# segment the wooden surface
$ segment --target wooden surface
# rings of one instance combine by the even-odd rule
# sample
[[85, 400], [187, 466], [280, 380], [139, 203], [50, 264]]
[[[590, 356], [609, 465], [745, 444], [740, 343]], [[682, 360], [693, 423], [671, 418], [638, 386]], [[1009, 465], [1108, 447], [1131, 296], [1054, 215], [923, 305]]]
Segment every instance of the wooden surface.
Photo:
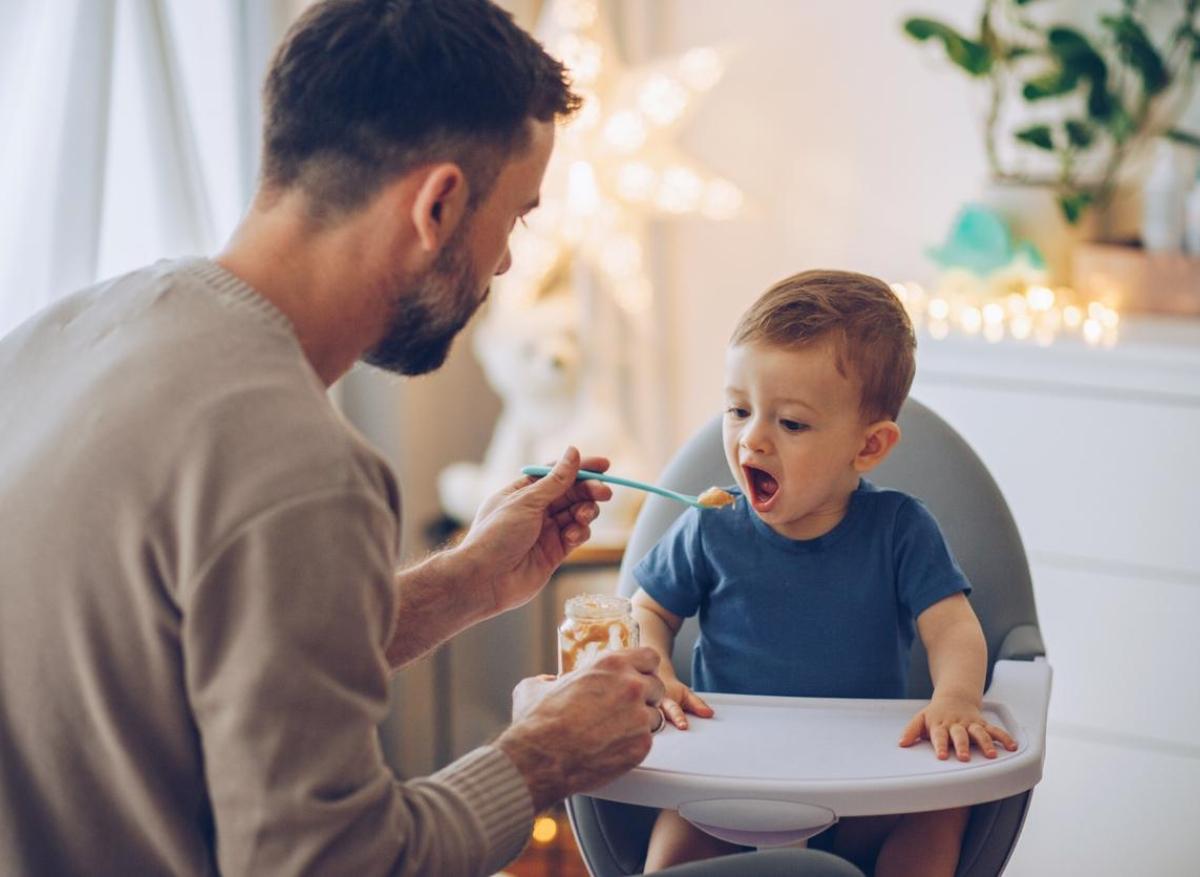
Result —
[[508, 877], [590, 877], [561, 804], [539, 816], [555, 818], [558, 830], [554, 838], [546, 843], [532, 839], [519, 857], [499, 873]]
[[1123, 313], [1157, 313], [1195, 316], [1200, 314], [1200, 258], [1179, 253], [1152, 253], [1135, 246], [1114, 244], [1082, 243], [1075, 249], [1073, 265], [1073, 280], [1076, 290], [1087, 297], [1097, 299], [1116, 307]]

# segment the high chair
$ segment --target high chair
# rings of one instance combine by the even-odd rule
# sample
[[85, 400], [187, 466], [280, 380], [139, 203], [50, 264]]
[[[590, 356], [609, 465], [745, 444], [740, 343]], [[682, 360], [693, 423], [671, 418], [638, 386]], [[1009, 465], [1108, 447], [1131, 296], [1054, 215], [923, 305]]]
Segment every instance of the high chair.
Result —
[[[1041, 779], [1050, 678], [1038, 625], [1027, 559], [1009, 509], [983, 463], [949, 424], [912, 398], [900, 414], [902, 440], [887, 460], [867, 477], [878, 485], [897, 488], [921, 499], [938, 520], [956, 558], [974, 588], [969, 599], [984, 629], [989, 663], [984, 709], [1018, 740], [1019, 750], [988, 760], [973, 748], [970, 763], [936, 760], [926, 742], [905, 750], [895, 744], [902, 727], [932, 690], [925, 654], [918, 637], [914, 643], [906, 700], [882, 701], [704, 695], [726, 721], [717, 726], [692, 716], [686, 732], [667, 725], [642, 765], [605, 787], [567, 801], [571, 823], [589, 870], [597, 877], [637, 874], [643, 867], [649, 832], [658, 808], [671, 807], [713, 835], [756, 848], [793, 844], [824, 829], [843, 816], [907, 812], [973, 804], [957, 871], [959, 877], [988, 877], [1001, 873], [1019, 836], [1034, 785]], [[690, 493], [733, 482], [723, 454], [720, 417], [703, 426], [674, 457], [659, 480], [663, 486]], [[695, 874], [854, 874], [850, 864], [807, 849], [745, 853], [704, 864]], [[667, 500], [651, 496], [640, 512], [620, 569], [618, 592], [629, 597], [638, 587], [631, 570], [684, 509]], [[673, 663], [679, 678], [690, 685], [690, 661], [699, 626], [694, 616], [685, 621], [675, 640]]]

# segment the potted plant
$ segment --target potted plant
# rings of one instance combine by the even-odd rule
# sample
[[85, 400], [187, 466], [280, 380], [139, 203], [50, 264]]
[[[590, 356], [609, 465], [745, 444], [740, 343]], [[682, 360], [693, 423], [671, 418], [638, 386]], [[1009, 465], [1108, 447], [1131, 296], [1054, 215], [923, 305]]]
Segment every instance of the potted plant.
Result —
[[[1187, 106], [1200, 57], [1200, 0], [1175, 0], [1170, 4], [1115, 0], [1108, 9], [1099, 9], [1087, 29], [1042, 21], [1037, 0], [984, 0], [976, 33], [968, 35], [943, 22], [916, 16], [904, 20], [904, 31], [917, 41], [940, 41], [951, 63], [989, 88], [983, 136], [990, 171], [995, 183], [1042, 186], [1052, 191], [1063, 219], [1074, 227], [1090, 209], [1102, 214], [1112, 201], [1122, 169], [1144, 145], [1161, 136], [1200, 148], [1200, 135], [1180, 130], [1178, 120]], [[1004, 119], [1016, 107], [1017, 122]], [[1165, 5], [1170, 21], [1161, 21]]]

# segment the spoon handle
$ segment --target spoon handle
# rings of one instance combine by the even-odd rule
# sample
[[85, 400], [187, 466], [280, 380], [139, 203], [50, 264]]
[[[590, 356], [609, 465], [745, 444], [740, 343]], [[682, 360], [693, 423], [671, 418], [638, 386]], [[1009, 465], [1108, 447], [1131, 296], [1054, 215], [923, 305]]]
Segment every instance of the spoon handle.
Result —
[[[595, 480], [619, 485], [654, 493], [687, 505], [697, 505], [696, 498], [678, 493], [647, 483], [608, 474], [580, 469], [577, 475], [577, 480]], [[545, 466], [526, 466], [521, 469], [523, 474], [536, 477], [543, 477], [551, 472], [551, 467]]]

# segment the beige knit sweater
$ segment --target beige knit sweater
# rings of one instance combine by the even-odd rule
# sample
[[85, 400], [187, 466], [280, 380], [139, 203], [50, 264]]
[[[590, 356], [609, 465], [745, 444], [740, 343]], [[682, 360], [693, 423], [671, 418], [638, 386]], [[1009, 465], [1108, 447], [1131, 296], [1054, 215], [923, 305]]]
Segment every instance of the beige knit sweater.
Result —
[[509, 760], [495, 747], [482, 747], [429, 779], [398, 783], [382, 760], [375, 731], [386, 710], [388, 671], [383, 656], [392, 618], [400, 501], [396, 482], [386, 463], [339, 417], [305, 358], [286, 318], [256, 292], [209, 260], [167, 261], [71, 296], [0, 340], [0, 874], [474, 875], [492, 872], [519, 853], [533, 816], [527, 787]]

